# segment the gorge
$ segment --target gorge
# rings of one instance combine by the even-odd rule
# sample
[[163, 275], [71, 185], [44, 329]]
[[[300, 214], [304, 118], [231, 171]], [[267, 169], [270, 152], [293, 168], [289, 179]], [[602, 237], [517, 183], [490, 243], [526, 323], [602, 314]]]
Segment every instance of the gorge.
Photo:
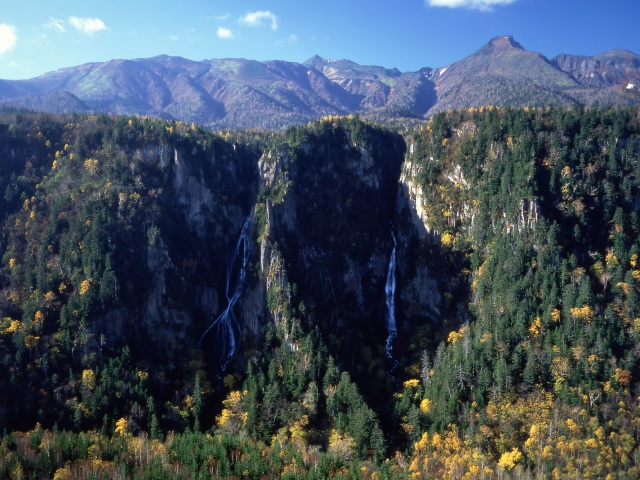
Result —
[[[640, 115], [637, 107], [611, 109], [499, 108], [489, 106], [441, 113], [406, 136], [353, 116], [324, 118], [280, 133], [251, 131], [218, 134], [190, 124], [139, 117], [9, 114], [1, 117], [0, 142], [0, 255], [0, 363], [0, 426], [8, 432], [0, 444], [0, 477], [20, 468], [49, 478], [64, 468], [104, 475], [119, 472], [179, 472], [223, 477], [300, 476], [314, 478], [385, 475], [389, 477], [475, 475], [580, 475], [585, 472], [635, 472], [637, 407], [640, 225]], [[582, 462], [580, 467], [565, 453], [569, 441]]]

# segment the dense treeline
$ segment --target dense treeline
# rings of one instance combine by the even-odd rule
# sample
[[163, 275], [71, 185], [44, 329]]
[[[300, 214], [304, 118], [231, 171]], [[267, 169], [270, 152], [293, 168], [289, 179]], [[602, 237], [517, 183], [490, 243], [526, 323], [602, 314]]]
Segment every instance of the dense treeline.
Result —
[[[637, 478], [639, 474], [640, 221], [640, 110], [632, 109], [483, 108], [437, 114], [409, 138], [402, 185], [419, 204], [424, 229], [415, 230], [415, 211], [392, 211], [398, 235], [398, 288], [409, 288], [408, 276], [422, 264], [427, 265], [439, 317], [426, 326], [406, 295], [397, 306], [401, 329], [394, 353], [400, 364], [390, 375], [383, 345], [373, 351], [377, 336], [341, 338], [330, 319], [348, 330], [356, 325], [354, 296], [322, 306], [320, 289], [302, 276], [304, 262], [336, 245], [346, 257], [336, 257], [338, 281], [322, 268], [314, 272], [335, 288], [343, 277], [342, 265], [361, 255], [368, 264], [380, 263], [371, 296], [381, 295], [391, 243], [388, 222], [377, 228], [368, 216], [352, 231], [341, 216], [342, 191], [325, 198], [317, 185], [346, 187], [332, 177], [333, 160], [349, 179], [363, 149], [371, 157], [386, 133], [355, 118], [328, 118], [274, 137], [260, 132], [215, 135], [187, 125], [136, 118], [4, 118], [9, 127], [0, 131], [5, 159], [1, 171], [3, 237], [0, 395], [7, 432], [0, 444], [0, 477], [162, 478]], [[160, 238], [173, 245], [157, 213], [165, 205], [154, 200], [169, 188], [165, 178], [135, 149], [150, 144], [186, 145], [182, 152], [246, 150], [248, 162], [257, 160], [256, 150], [268, 148], [260, 161], [263, 178], [254, 197], [250, 291], [265, 282], [265, 323], [257, 337], [243, 330], [243, 350], [229, 371], [216, 375], [215, 358], [193, 348], [176, 355], [187, 341], [145, 358], [138, 346], [114, 341], [114, 334], [96, 337], [96, 327], [115, 306], [131, 311], [151, 280], [130, 259], [156, 249]], [[225, 216], [220, 228], [233, 226], [230, 238], [204, 236], [221, 247], [217, 268], [222, 271], [239, 223]], [[319, 237], [323, 206], [337, 209], [331, 240]], [[368, 371], [359, 376], [344, 348], [371, 359]], [[363, 323], [374, 333], [383, 314], [377, 306]], [[352, 193], [378, 184], [374, 173], [364, 184], [350, 178]], [[368, 208], [383, 218], [390, 213], [371, 195]], [[19, 169], [10, 160], [28, 146], [28, 161]], [[296, 245], [306, 248], [306, 258], [296, 260]], [[216, 173], [204, 162], [199, 168], [209, 177]], [[193, 168], [205, 160], [193, 152]], [[359, 213], [367, 207], [351, 199]], [[305, 229], [293, 237], [290, 227]]]
[[[10, 429], [31, 428], [36, 420], [49, 428], [101, 428], [111, 431], [117, 418], [127, 416], [136, 429], [183, 428], [192, 423], [193, 407], [189, 402], [197, 378], [201, 378], [203, 391], [211, 393], [204, 365], [213, 360], [193, 347], [208, 313], [197, 290], [213, 289], [224, 281], [224, 255], [211, 256], [211, 250], [229, 252], [235, 233], [220, 233], [221, 227], [231, 231], [242, 217], [232, 210], [250, 212], [252, 187], [255, 183], [256, 133], [245, 134], [241, 141], [229, 134], [224, 138], [191, 125], [135, 117], [16, 115], [3, 117], [4, 127], [0, 133], [0, 205], [2, 266], [0, 272], [0, 343], [1, 427]], [[203, 195], [213, 188], [227, 200], [225, 206], [208, 201], [208, 211], [189, 211], [190, 193], [180, 189], [182, 179], [169, 163], [181, 159], [191, 168], [183, 176], [191, 189], [198, 188], [197, 177], [204, 178]], [[226, 169], [227, 175], [240, 177], [245, 187], [238, 189], [212, 167], [213, 162]], [[176, 267], [188, 268], [183, 275], [176, 275]], [[196, 252], [194, 245], [211, 244]]]
[[[575, 475], [600, 477], [615, 471], [637, 477], [638, 434], [637, 429], [638, 331], [638, 295], [640, 291], [638, 203], [640, 196], [640, 121], [637, 109], [503, 109], [485, 108], [437, 115], [414, 139], [415, 154], [411, 159], [418, 167], [415, 180], [423, 187], [427, 220], [441, 243], [466, 254], [470, 263], [468, 278], [471, 288], [469, 307], [473, 320], [452, 331], [436, 352], [425, 352], [420, 367], [421, 377], [398, 405], [408, 418], [407, 432], [416, 440], [415, 451], [434, 451], [433, 436], [422, 438], [422, 432], [451, 432], [464, 441], [460, 455], [479, 453], [509, 470], [518, 464], [538, 475]], [[441, 468], [427, 456], [418, 460], [413, 471], [427, 475]], [[469, 463], [466, 472], [477, 471]]]

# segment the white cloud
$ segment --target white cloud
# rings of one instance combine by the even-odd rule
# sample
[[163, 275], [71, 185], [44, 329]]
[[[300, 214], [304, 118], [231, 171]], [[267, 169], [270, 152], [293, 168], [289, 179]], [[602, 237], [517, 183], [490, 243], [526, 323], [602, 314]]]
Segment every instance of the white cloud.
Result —
[[230, 18], [230, 15], [228, 14], [222, 14], [224, 15], [219, 15], [215, 17], [215, 20], [220, 21], [224, 21]]
[[69, 21], [73, 27], [75, 27], [79, 31], [86, 34], [92, 34], [99, 31], [106, 30], [107, 28], [103, 21], [98, 18], [80, 18], [72, 16], [69, 19]]
[[64, 24], [64, 20], [56, 19], [51, 17], [48, 23], [44, 24], [44, 27], [56, 30], [62, 33], [66, 31]]
[[14, 26], [6, 24], [0, 24], [0, 56], [16, 47], [18, 38], [17, 35], [17, 30]]
[[232, 30], [226, 28], [220, 27], [219, 26], [216, 33], [219, 38], [224, 39], [233, 39], [234, 37]]
[[459, 8], [463, 7], [465, 8], [476, 9], [482, 11], [492, 11], [494, 6], [507, 5], [513, 3], [518, 0], [426, 0], [426, 4], [429, 6], [438, 7]]
[[265, 21], [270, 21], [271, 25], [271, 29], [275, 31], [278, 29], [277, 16], [269, 11], [255, 11], [257, 12], [252, 12], [240, 17], [239, 22], [246, 25], [254, 27], [262, 26]]

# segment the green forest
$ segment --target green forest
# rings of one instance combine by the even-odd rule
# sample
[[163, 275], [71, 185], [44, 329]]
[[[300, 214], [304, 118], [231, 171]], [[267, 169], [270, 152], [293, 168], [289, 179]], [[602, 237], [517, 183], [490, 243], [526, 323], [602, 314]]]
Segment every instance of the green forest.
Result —
[[[242, 479], [633, 478], [640, 477], [640, 108], [478, 108], [437, 113], [427, 123], [398, 132], [355, 116], [327, 117], [280, 132], [254, 130], [213, 132], [192, 124], [134, 116], [4, 113], [0, 121], [0, 478], [238, 478]], [[392, 251], [397, 257], [395, 305], [397, 336], [389, 340], [387, 279]]]

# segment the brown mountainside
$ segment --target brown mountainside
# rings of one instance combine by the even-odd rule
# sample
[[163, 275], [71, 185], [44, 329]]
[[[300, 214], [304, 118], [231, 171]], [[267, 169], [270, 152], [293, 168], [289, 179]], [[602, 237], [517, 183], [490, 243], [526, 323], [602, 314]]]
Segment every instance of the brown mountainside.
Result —
[[420, 120], [438, 111], [486, 105], [513, 106], [590, 104], [623, 105], [640, 102], [640, 56], [624, 50], [615, 50], [592, 57], [562, 54], [550, 60], [541, 54], [527, 50], [510, 36], [500, 36], [493, 39], [473, 54], [451, 65], [434, 69], [426, 67], [416, 72], [404, 72], [379, 66], [361, 65], [348, 60], [327, 60], [316, 55], [303, 63], [238, 59], [219, 59], [196, 61], [163, 55], [151, 58], [93, 63], [63, 69], [31, 79], [18, 81], [0, 80], [0, 103], [39, 111], [60, 112], [103, 112], [147, 115], [200, 123], [213, 128], [279, 128], [301, 123], [326, 115], [341, 115], [355, 112], [381, 120], [406, 119]]

